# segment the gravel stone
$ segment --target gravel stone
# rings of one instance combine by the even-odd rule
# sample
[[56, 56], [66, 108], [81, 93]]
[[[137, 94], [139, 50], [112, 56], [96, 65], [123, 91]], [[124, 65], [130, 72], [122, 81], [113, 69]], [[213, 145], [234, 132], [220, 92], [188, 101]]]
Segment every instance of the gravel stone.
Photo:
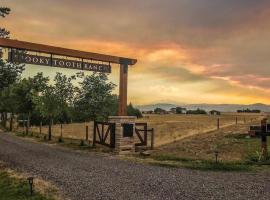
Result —
[[158, 199], [192, 199], [196, 200], [205, 199], [241, 199], [245, 200], [250, 199], [270, 199], [270, 178], [269, 173], [223, 172], [210, 172], [184, 169], [166, 168], [141, 164], [120, 160], [113, 156], [100, 155], [96, 153], [80, 152], [53, 145], [42, 144], [30, 141], [5, 133], [0, 133], [0, 159], [8, 164], [8, 166], [33, 176], [37, 176], [45, 180], [53, 182], [67, 198], [74, 200], [107, 199], [132, 199], [136, 200], [141, 199], [147, 199], [151, 200]]

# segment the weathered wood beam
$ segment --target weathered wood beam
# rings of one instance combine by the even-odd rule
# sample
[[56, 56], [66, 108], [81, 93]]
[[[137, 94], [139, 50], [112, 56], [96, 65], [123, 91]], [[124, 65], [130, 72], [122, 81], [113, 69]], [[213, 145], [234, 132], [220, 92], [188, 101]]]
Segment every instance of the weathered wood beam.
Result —
[[85, 59], [94, 60], [113, 63], [117, 64], [121, 64], [124, 62], [128, 64], [128, 65], [132, 65], [136, 64], [137, 60], [136, 59], [126, 58], [121, 57], [102, 54], [90, 52], [75, 50], [66, 48], [58, 47], [47, 45], [28, 42], [22, 41], [3, 38], [0, 38], [0, 47], [12, 48], [24, 50], [33, 51], [44, 53], [53, 54], [55, 55], [66, 56]]

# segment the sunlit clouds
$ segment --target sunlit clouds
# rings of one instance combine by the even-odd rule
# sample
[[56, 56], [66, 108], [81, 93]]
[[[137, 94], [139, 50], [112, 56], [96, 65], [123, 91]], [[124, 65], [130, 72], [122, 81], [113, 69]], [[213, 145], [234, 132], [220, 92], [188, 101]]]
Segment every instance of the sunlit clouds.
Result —
[[[266, 0], [214, 0], [147, 0], [128, 1], [124, 0], [110, 0], [106, 1], [94, 0], [48, 0], [44, 1], [40, 0], [6, 0], [0, 4], [11, 7], [12, 11], [11, 15], [1, 21], [1, 25], [11, 31], [12, 38], [22, 40], [59, 46], [82, 50], [135, 58], [139, 60], [135, 66], [130, 68], [129, 79], [129, 100], [135, 104], [144, 104], [161, 102], [174, 103], [252, 103], [261, 102], [270, 104], [270, 61], [269, 57], [270, 41], [270, 3]], [[73, 70], [67, 70], [54, 68], [53, 70], [35, 66], [28, 66], [23, 76], [31, 76], [41, 70], [47, 75], [53, 76], [57, 70], [67, 74], [77, 73]], [[118, 68], [115, 64], [110, 80], [118, 84]]]

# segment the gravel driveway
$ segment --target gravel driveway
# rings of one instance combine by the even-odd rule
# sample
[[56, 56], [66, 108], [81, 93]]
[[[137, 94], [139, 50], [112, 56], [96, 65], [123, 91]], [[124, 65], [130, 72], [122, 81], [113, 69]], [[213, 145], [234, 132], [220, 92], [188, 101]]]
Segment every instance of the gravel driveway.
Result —
[[211, 172], [205, 172], [192, 170], [167, 168], [138, 164], [126, 161], [119, 160], [111, 156], [103, 156], [90, 153], [78, 152], [60, 147], [36, 143], [29, 141], [4, 133], [0, 133], [0, 160], [4, 161], [12, 168], [38, 176], [46, 180], [53, 181], [65, 195], [71, 199], [77, 200], [100, 199], [197, 199], [246, 199], [270, 199], [270, 174], [241, 173]]

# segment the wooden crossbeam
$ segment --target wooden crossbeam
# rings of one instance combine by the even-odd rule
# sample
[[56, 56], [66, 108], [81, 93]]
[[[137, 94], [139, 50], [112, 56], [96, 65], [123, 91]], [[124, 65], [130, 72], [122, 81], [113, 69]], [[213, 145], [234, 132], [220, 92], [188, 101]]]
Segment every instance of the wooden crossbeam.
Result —
[[47, 45], [41, 44], [22, 41], [10, 39], [2, 38], [0, 38], [0, 45], [1, 47], [18, 49], [38, 52], [51, 54], [55, 55], [66, 56], [77, 58], [93, 60], [107, 62], [111, 63], [120, 64], [132, 65], [136, 64], [137, 60], [135, 59], [121, 57], [109, 55], [90, 52], [76, 50], [65, 48]]

